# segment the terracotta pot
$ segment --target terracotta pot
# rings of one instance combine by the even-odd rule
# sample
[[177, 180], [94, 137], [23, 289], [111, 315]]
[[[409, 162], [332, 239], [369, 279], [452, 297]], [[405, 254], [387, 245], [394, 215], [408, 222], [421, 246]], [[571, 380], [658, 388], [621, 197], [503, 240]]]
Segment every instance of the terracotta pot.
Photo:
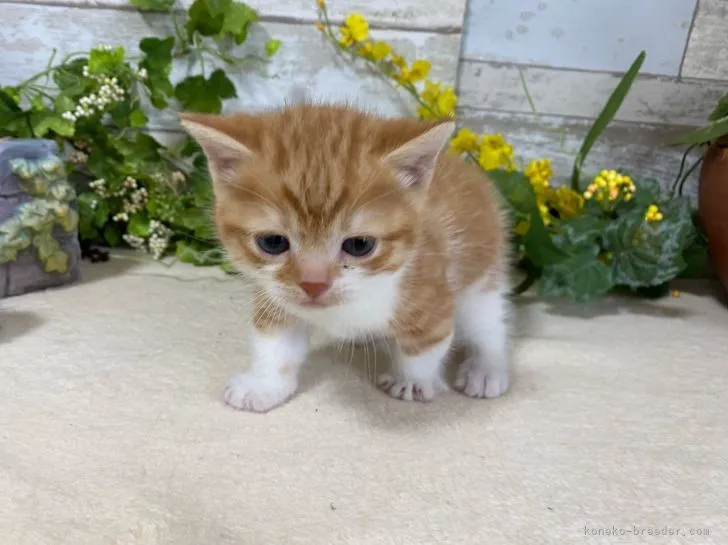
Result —
[[700, 217], [706, 232], [711, 262], [724, 287], [728, 291], [728, 137], [724, 137], [711, 145], [705, 155], [700, 174], [698, 197], [698, 209]]

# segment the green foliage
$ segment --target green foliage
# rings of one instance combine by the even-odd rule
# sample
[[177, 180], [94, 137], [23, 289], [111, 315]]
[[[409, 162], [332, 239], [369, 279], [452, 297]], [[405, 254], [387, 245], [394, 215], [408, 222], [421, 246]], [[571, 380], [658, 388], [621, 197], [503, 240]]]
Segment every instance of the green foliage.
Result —
[[590, 128], [575, 159], [573, 168], [571, 185], [573, 189], [578, 190], [581, 177], [581, 172], [582, 166], [589, 152], [594, 144], [601, 134], [611, 122], [618, 111], [632, 86], [646, 57], [646, 52], [642, 51], [638, 56], [628, 70], [624, 75]]
[[[138, 10], [168, 13], [176, 32], [170, 37], [144, 37], [138, 44], [139, 53], [115, 46], [98, 46], [85, 53], [73, 54], [54, 64], [55, 52], [46, 69], [15, 86], [0, 87], [0, 137], [53, 139], [70, 154], [66, 166], [75, 188], [37, 186], [38, 176], [27, 179], [28, 189], [32, 194], [44, 193], [48, 206], [23, 207], [21, 221], [15, 218], [0, 229], [0, 259], [13, 259], [19, 250], [33, 246], [50, 271], [67, 266], [47, 227], [52, 224], [71, 232], [77, 225], [81, 239], [111, 246], [129, 246], [150, 252], [156, 259], [169, 255], [199, 265], [226, 266], [209, 216], [212, 194], [204, 157], [196, 143], [187, 137], [175, 145], [164, 145], [146, 130], [155, 110], [210, 112], [221, 112], [224, 101], [237, 97], [236, 87], [220, 65], [237, 68], [252, 58], [264, 62], [280, 48], [280, 41], [272, 39], [261, 45], [260, 54], [235, 57], [235, 49], [244, 43], [259, 18], [255, 9], [237, 0], [196, 0], [187, 11], [174, 11], [174, 0], [129, 0]], [[189, 66], [187, 75], [173, 82], [173, 65]], [[57, 204], [70, 201], [72, 193], [79, 211]]]

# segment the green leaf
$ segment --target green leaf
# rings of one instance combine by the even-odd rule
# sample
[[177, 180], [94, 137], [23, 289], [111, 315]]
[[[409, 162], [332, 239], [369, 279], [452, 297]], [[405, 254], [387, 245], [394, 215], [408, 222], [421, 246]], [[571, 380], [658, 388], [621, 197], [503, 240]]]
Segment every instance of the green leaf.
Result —
[[273, 56], [280, 48], [283, 43], [279, 40], [275, 39], [271, 39], [266, 42], [265, 46], [266, 52], [269, 56]]
[[74, 72], [75, 65], [68, 65], [58, 68], [53, 74], [53, 79], [63, 95], [70, 97], [79, 96], [85, 91], [85, 83], [84, 79], [81, 75]]
[[728, 114], [724, 117], [717, 119], [711, 123], [696, 130], [682, 135], [676, 139], [672, 140], [669, 144], [682, 144], [686, 145], [699, 144], [706, 144], [723, 136], [728, 134]]
[[120, 228], [114, 224], [108, 223], [103, 230], [104, 238], [107, 244], [111, 247], [116, 247], [120, 245], [122, 241], [122, 234]]
[[153, 38], [145, 38], [140, 41], [139, 47], [146, 57], [140, 62], [139, 67], [147, 70], [147, 77], [144, 82], [150, 94], [150, 100], [155, 108], [162, 109], [167, 107], [167, 97], [174, 95], [174, 88], [169, 78], [172, 68], [173, 57], [172, 53], [175, 42], [174, 36], [165, 39]]
[[171, 12], [176, 0], [130, 0], [130, 3], [135, 7], [141, 11], [147, 11], [164, 12], [168, 13]]
[[551, 265], [544, 268], [540, 280], [540, 295], [550, 297], [563, 297], [582, 302], [604, 294], [611, 290], [614, 285], [613, 273], [611, 268], [597, 258], [596, 252], [584, 252], [584, 253], [576, 255], [557, 265]]
[[188, 21], [186, 26], [190, 40], [196, 31], [203, 36], [214, 36], [220, 34], [225, 22], [225, 13], [230, 7], [232, 0], [195, 0], [188, 10]]
[[43, 138], [51, 131], [60, 136], [67, 137], [73, 136], [75, 132], [75, 125], [72, 121], [65, 119], [56, 113], [48, 110], [33, 113], [30, 117], [30, 121], [33, 132], [37, 138]]
[[646, 52], [642, 51], [624, 75], [590, 128], [574, 161], [572, 176], [572, 188], [578, 191], [581, 169], [590, 150], [601, 134], [611, 122], [618, 111], [636, 78], [643, 63], [646, 57]]
[[179, 260], [186, 263], [190, 263], [199, 266], [221, 265], [224, 261], [224, 251], [219, 248], [202, 247], [201, 245], [183, 241], [178, 241], [176, 245], [176, 254]]
[[142, 127], [146, 125], [149, 120], [146, 114], [141, 110], [137, 108], [132, 111], [129, 116], [129, 120], [132, 127]]
[[90, 52], [88, 64], [88, 70], [90, 74], [111, 74], [116, 72], [124, 63], [125, 51], [123, 47], [116, 47], [107, 50], [93, 49]]
[[25, 116], [24, 115], [23, 111], [10, 94], [4, 89], [0, 91], [0, 132], [11, 123]]
[[675, 198], [661, 207], [664, 218], [661, 222], [648, 222], [644, 220], [645, 209], [637, 209], [613, 221], [605, 228], [602, 238], [604, 248], [613, 254], [612, 259], [615, 283], [635, 289], [640, 287], [655, 286], [673, 279], [685, 268], [686, 264], [683, 258], [683, 252], [694, 233], [694, 227], [691, 216], [691, 204], [685, 199]]
[[149, 224], [149, 218], [145, 211], [131, 215], [127, 228], [127, 232], [131, 235], [144, 238], [148, 237], [150, 233]]
[[537, 209], [537, 200], [531, 184], [527, 176], [522, 171], [508, 171], [500, 169], [487, 172], [489, 179], [493, 181], [503, 196], [512, 207], [518, 212], [529, 217], [534, 209]]
[[586, 252], [584, 251], [593, 252], [594, 247], [599, 248], [598, 240], [606, 224], [606, 220], [592, 216], [579, 216], [571, 219], [559, 222], [558, 227], [558, 231], [551, 237], [555, 245], [571, 254], [576, 254]]
[[59, 94], [54, 101], [55, 111], [60, 114], [70, 111], [75, 110], [75, 101], [68, 96], [64, 94]]
[[219, 69], [211, 74], [210, 79], [205, 79], [202, 75], [188, 77], [179, 83], [175, 89], [175, 96], [182, 104], [184, 110], [205, 113], [220, 113], [222, 106], [222, 100], [236, 97], [236, 89], [223, 70]]
[[709, 121], [716, 121], [721, 118], [728, 117], [728, 93], [720, 99], [716, 107], [713, 111], [709, 117]]
[[228, 35], [232, 37], [236, 44], [240, 45], [246, 40], [250, 24], [258, 20], [258, 14], [253, 8], [241, 2], [232, 2], [224, 12], [224, 17], [222, 26], [220, 30], [220, 35]]
[[540, 267], [557, 264], [562, 262], [570, 255], [565, 251], [554, 243], [540, 216], [538, 209], [531, 210], [530, 227], [524, 236], [522, 241], [527, 257], [536, 265]]

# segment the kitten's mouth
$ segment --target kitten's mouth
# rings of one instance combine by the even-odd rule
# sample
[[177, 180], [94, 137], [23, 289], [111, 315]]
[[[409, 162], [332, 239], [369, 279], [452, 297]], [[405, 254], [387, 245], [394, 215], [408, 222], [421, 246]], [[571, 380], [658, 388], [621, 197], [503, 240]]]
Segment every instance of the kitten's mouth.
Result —
[[314, 301], [306, 301], [299, 303], [299, 306], [306, 308], [326, 308], [334, 305], [330, 302]]

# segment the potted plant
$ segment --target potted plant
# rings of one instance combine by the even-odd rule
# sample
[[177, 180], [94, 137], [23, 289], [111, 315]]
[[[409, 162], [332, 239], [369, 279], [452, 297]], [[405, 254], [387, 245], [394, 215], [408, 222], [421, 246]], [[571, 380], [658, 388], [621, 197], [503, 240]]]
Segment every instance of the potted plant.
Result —
[[718, 104], [709, 117], [710, 123], [678, 138], [675, 143], [687, 145], [686, 155], [695, 148], [702, 148], [703, 153], [682, 177], [678, 177], [680, 181], [678, 191], [682, 192], [682, 187], [688, 175], [701, 164], [698, 191], [698, 212], [701, 224], [707, 236], [707, 242], [711, 262], [723, 286], [728, 290], [728, 93], [719, 100]]
[[0, 297], [18, 295], [31, 291], [74, 282], [80, 277], [81, 248], [78, 239], [78, 215], [76, 205], [76, 194], [66, 178], [64, 165], [54, 141], [42, 139], [26, 139], [12, 140], [0, 140]]

